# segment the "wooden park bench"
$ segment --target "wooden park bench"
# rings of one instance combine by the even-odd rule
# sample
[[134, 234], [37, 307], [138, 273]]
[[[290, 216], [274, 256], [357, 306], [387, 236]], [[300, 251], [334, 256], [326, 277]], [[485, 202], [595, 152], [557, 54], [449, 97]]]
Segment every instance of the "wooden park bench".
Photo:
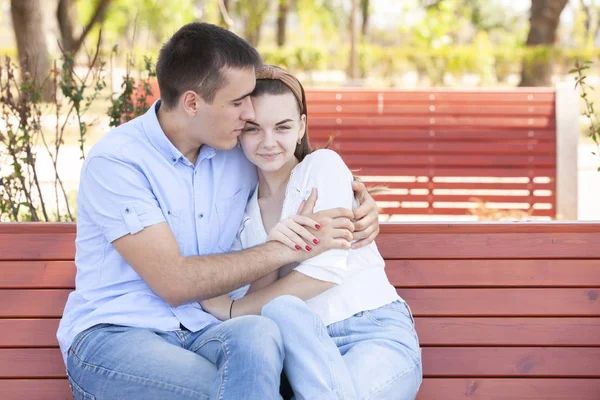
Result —
[[473, 89], [375, 90], [355, 89], [307, 90], [309, 137], [320, 148], [333, 136], [332, 148], [339, 152], [349, 166], [360, 177], [386, 185], [390, 190], [377, 196], [385, 215], [452, 215], [485, 214], [486, 208], [496, 209], [514, 217], [577, 220], [577, 146], [579, 134], [578, 98], [571, 85], [548, 88]]
[[[423, 351], [424, 380], [417, 400], [490, 400], [600, 400], [600, 223], [533, 223], [417, 224], [383, 224], [377, 243], [387, 263], [387, 275], [412, 308]], [[63, 400], [72, 399], [55, 334], [67, 296], [74, 286], [74, 254], [75, 224], [0, 224], [0, 399], [5, 400]]]

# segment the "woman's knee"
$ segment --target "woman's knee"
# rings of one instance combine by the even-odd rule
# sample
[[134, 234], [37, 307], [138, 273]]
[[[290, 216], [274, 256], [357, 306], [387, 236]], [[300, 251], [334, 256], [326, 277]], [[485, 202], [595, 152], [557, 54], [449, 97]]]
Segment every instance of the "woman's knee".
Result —
[[291, 318], [297, 318], [298, 314], [310, 310], [304, 301], [297, 297], [289, 295], [284, 295], [276, 298], [267, 303], [262, 309], [261, 315], [277, 322], [278, 321], [285, 320]]
[[246, 316], [237, 319], [239, 326], [235, 327], [243, 333], [236, 338], [237, 345], [242, 347], [247, 352], [252, 352], [270, 354], [275, 356], [279, 353], [283, 356], [283, 340], [278, 325], [270, 319], [262, 316]]

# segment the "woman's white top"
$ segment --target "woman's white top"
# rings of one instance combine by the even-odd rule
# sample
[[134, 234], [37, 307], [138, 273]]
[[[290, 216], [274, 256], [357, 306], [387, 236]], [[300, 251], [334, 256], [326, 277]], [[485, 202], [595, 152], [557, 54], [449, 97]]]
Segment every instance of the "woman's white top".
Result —
[[[307, 305], [320, 316], [326, 325], [341, 321], [361, 311], [372, 310], [397, 300], [402, 300], [388, 280], [384, 270], [385, 264], [374, 242], [369, 245], [356, 250], [330, 250], [298, 264], [294, 270], [319, 280], [335, 283], [334, 287], [307, 301]], [[319, 192], [314, 212], [339, 207], [353, 209], [356, 203], [351, 185], [353, 178], [352, 174], [339, 155], [332, 150], [321, 149], [309, 155], [293, 169], [287, 186], [280, 220], [296, 214], [301, 202], [309, 197], [313, 187]], [[243, 221], [232, 250], [241, 250], [262, 244], [267, 241], [267, 233], [263, 226], [259, 204], [258, 205], [258, 186], [247, 205]], [[232, 298], [239, 299], [247, 292], [249, 284], [230, 293]]]

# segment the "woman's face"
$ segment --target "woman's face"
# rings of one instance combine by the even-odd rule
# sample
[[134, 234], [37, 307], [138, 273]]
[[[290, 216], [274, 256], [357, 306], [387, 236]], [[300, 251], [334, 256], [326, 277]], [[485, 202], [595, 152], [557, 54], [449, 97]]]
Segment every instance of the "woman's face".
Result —
[[299, 114], [296, 98], [291, 92], [280, 95], [273, 95], [267, 94], [252, 98], [256, 118], [252, 121], [247, 121], [244, 129], [239, 139], [243, 150], [248, 159], [261, 170], [267, 172], [274, 172], [279, 170], [284, 166], [294, 162], [294, 154], [298, 141], [304, 136], [306, 116]]

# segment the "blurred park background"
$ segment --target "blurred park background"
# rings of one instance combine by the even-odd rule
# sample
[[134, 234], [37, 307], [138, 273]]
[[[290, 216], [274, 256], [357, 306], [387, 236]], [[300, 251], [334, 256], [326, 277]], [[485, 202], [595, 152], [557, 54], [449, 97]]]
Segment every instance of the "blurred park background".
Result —
[[[75, 217], [78, 174], [87, 150], [111, 128], [144, 111], [152, 98], [154, 63], [162, 43], [183, 24], [194, 21], [214, 23], [230, 29], [257, 47], [266, 62], [286, 67], [314, 91], [315, 104], [328, 90], [340, 100], [347, 91], [371, 93], [377, 98], [380, 115], [383, 97], [398, 92], [397, 113], [387, 118], [384, 135], [394, 135], [396, 125], [404, 137], [414, 130], [413, 142], [427, 144], [417, 136], [422, 130], [403, 128], [403, 111], [434, 125], [435, 120], [409, 105], [414, 93], [426, 93], [431, 102], [439, 94], [465, 91], [509, 99], [514, 95], [538, 96], [541, 92], [519, 89], [537, 87], [552, 94], [544, 125], [539, 127], [533, 117], [524, 117], [533, 107], [520, 100], [489, 105], [490, 114], [476, 113], [484, 124], [515, 114], [504, 129], [515, 138], [502, 144], [511, 154], [496, 159], [516, 160], [522, 145], [539, 157], [558, 158], [561, 146], [556, 127], [558, 87], [571, 89], [578, 101], [565, 102], [560, 111], [571, 112], [569, 129], [576, 132], [577, 148], [558, 163], [571, 163], [576, 184], [568, 186], [577, 211], [566, 218], [600, 221], [600, 176], [596, 142], [598, 131], [593, 102], [600, 97], [593, 89], [599, 85], [600, 0], [136, 0], [0, 0], [0, 35], [2, 124], [0, 128], [0, 221], [71, 221]], [[544, 180], [531, 174], [523, 176], [476, 177], [460, 175], [457, 184], [478, 183], [482, 188], [467, 187], [443, 193], [446, 205], [449, 196], [456, 195], [462, 211], [445, 216], [430, 212], [383, 215], [388, 220], [464, 220], [537, 219], [533, 204], [525, 200], [524, 206], [505, 206], [502, 201], [479, 201], [478, 193], [501, 199], [511, 194], [526, 199], [539, 192], [556, 199], [555, 174]], [[478, 134], [474, 117], [459, 117], [449, 112], [445, 119], [452, 125], [455, 146], [437, 147], [438, 151], [454, 151], [460, 159], [460, 147], [475, 137], [485, 159], [487, 146]], [[432, 200], [434, 183], [447, 184], [451, 180], [437, 180], [414, 171], [407, 180], [415, 184], [395, 189], [399, 205], [410, 194]], [[356, 101], [354, 119], [359, 121], [361, 138], [352, 140], [367, 141], [373, 116]], [[520, 120], [556, 137], [546, 142], [533, 140], [540, 136], [532, 127], [520, 126]], [[459, 102], [454, 105], [421, 103], [432, 113], [436, 107], [478, 108]], [[342, 108], [339, 103], [331, 113], [323, 112], [323, 132], [327, 133], [327, 117], [340, 124], [333, 112]], [[540, 218], [565, 219], [559, 212], [545, 212]], [[436, 131], [424, 126], [423, 136], [436, 137]], [[465, 141], [459, 141], [461, 120], [465, 124]], [[510, 184], [517, 183], [526, 194], [519, 194]], [[395, 157], [403, 158], [402, 147], [397, 148]], [[555, 160], [544, 167], [557, 169]], [[426, 169], [433, 171], [431, 155]], [[513, 111], [502, 113], [508, 103]], [[528, 140], [518, 139], [521, 130]], [[577, 76], [580, 84], [575, 92]]]

